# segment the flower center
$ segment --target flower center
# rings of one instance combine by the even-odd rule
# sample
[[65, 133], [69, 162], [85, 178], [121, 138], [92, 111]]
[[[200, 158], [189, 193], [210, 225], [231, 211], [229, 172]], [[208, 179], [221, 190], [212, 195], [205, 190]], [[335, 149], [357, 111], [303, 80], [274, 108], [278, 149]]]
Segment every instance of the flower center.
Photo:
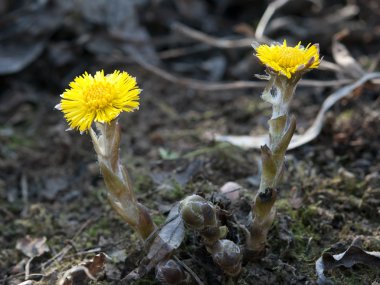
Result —
[[85, 90], [84, 95], [84, 100], [86, 105], [89, 109], [94, 111], [103, 109], [109, 105], [112, 101], [114, 96], [113, 97], [114, 92], [113, 87], [110, 83], [106, 82], [98, 83], [100, 82], [95, 82]]
[[287, 47], [286, 48], [282, 47], [281, 50], [276, 55], [274, 60], [282, 67], [285, 68], [292, 68], [300, 64], [302, 61], [304, 57], [302, 52], [303, 51], [297, 48]]

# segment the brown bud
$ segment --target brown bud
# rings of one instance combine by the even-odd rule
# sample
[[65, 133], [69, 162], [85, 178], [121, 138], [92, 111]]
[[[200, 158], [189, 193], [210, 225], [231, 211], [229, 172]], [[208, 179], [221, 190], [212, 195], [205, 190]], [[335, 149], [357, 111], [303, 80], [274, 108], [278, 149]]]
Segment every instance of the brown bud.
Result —
[[236, 276], [241, 272], [242, 255], [240, 247], [231, 241], [226, 239], [222, 239], [215, 243], [212, 249], [212, 257], [215, 263], [219, 265], [222, 270], [227, 274], [231, 276]]
[[160, 282], [165, 285], [184, 284], [189, 284], [188, 279], [189, 279], [180, 266], [177, 262], [171, 259], [163, 261], [161, 261], [156, 267], [156, 279]]
[[213, 205], [208, 202], [203, 198], [197, 195], [192, 195], [187, 197], [180, 202], [180, 212], [184, 221], [188, 227], [192, 228], [192, 229], [201, 231], [204, 229], [211, 227], [215, 227], [218, 225], [216, 215], [215, 209], [214, 209]]

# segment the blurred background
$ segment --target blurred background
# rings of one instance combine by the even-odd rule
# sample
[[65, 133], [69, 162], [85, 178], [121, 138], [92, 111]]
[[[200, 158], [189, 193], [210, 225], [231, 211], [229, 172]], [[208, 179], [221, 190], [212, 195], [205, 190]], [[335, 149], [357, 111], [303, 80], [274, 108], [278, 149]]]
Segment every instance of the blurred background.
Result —
[[[123, 114], [120, 119], [123, 132], [122, 145], [122, 159], [130, 169], [139, 199], [151, 209], [158, 224], [162, 223], [173, 203], [190, 193], [198, 193], [211, 198], [228, 180], [241, 184], [241, 196], [247, 199], [239, 208], [249, 211], [248, 202], [254, 195], [259, 183], [258, 151], [241, 149], [229, 144], [210, 141], [207, 134], [256, 135], [265, 134], [271, 109], [259, 98], [265, 83], [253, 76], [265, 71], [253, 54], [252, 42], [269, 43], [286, 39], [289, 45], [319, 43], [323, 63], [320, 70], [308, 73], [301, 82], [291, 108], [298, 120], [298, 131], [301, 135], [313, 122], [325, 98], [333, 92], [378, 69], [380, 54], [380, 2], [376, 0], [129, 0], [1, 0], [0, 8], [0, 284], [18, 284], [25, 280], [33, 280], [39, 284], [54, 284], [62, 274], [88, 257], [102, 251], [112, 257], [96, 284], [113, 284], [135, 268], [140, 260], [141, 245], [128, 227], [112, 211], [106, 202], [103, 185], [89, 135], [67, 130], [68, 126], [61, 113], [53, 108], [60, 100], [59, 96], [74, 78], [86, 71], [93, 74], [102, 68], [107, 74], [118, 68], [133, 74], [142, 90], [140, 111], [130, 114]], [[311, 284], [315, 281], [314, 262], [324, 250], [342, 252], [355, 239], [360, 238], [364, 247], [372, 251], [380, 249], [379, 216], [380, 212], [379, 113], [379, 85], [375, 80], [361, 85], [335, 105], [324, 117], [324, 127], [317, 139], [290, 152], [279, 207], [279, 219], [271, 233], [269, 255], [261, 264], [246, 267], [238, 284]], [[183, 250], [178, 253], [182, 260], [193, 269], [206, 284], [227, 284], [207, 258], [203, 248], [192, 237], [187, 242], [188, 248], [194, 247], [196, 251]], [[351, 270], [337, 270], [334, 277], [339, 284], [374, 284], [380, 281], [378, 274], [364, 266]], [[140, 284], [156, 284], [151, 272]], [[85, 284], [88, 280], [81, 279], [79, 283], [68, 284]]]

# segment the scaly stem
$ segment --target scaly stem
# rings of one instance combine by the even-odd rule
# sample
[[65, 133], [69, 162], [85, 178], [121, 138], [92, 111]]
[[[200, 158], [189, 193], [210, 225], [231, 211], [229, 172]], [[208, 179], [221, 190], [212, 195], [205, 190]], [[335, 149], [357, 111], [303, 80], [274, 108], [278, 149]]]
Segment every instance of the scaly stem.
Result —
[[247, 253], [253, 258], [261, 257], [264, 253], [268, 232], [273, 222], [276, 211], [274, 205], [277, 195], [277, 185], [282, 176], [285, 153], [296, 128], [296, 122], [294, 117], [289, 118], [288, 111], [288, 107], [295, 88], [296, 82], [289, 82], [286, 78], [282, 78], [277, 76], [271, 76], [269, 83], [263, 92], [262, 99], [272, 104], [272, 118], [268, 121], [269, 127], [269, 146], [265, 145], [261, 148], [262, 172], [260, 186], [254, 202], [252, 206], [252, 220], [247, 235]]
[[91, 128], [90, 133], [98, 158], [99, 165], [107, 190], [107, 197], [109, 202], [112, 207], [138, 234], [144, 240], [154, 231], [155, 226], [147, 209], [142, 204], [138, 203], [134, 195], [131, 181], [126, 168], [121, 164], [119, 155], [120, 137], [120, 129], [116, 120], [115, 120], [108, 124], [97, 123], [97, 128], [99, 132], [99, 137]]

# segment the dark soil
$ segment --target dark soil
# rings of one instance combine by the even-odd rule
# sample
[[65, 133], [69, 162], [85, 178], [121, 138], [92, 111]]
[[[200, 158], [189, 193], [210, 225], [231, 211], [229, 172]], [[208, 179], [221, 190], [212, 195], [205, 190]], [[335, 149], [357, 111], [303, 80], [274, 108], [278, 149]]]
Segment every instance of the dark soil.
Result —
[[[135, 76], [142, 90], [140, 111], [120, 116], [123, 134], [121, 147], [122, 159], [129, 169], [138, 199], [150, 209], [157, 224], [162, 224], [172, 206], [187, 195], [196, 193], [218, 204], [221, 209], [234, 215], [223, 219], [229, 228], [229, 237], [244, 246], [244, 236], [232, 218], [245, 218], [258, 188], [260, 153], [256, 150], [243, 150], [225, 143], [210, 142], [204, 134], [212, 132], [240, 135], [265, 134], [271, 110], [259, 97], [263, 88], [210, 91], [180, 82], [170, 82], [149, 70], [138, 58], [177, 76], [212, 82], [231, 82], [237, 80], [255, 80], [253, 73], [263, 73], [263, 69], [254, 58], [252, 48], [219, 49], [190, 38], [171, 28], [176, 21], [216, 37], [236, 39], [251, 36], [269, 2], [236, 0], [100, 1], [20, 1], [4, 0], [0, 5], [0, 284], [18, 284], [26, 278], [40, 284], [54, 284], [66, 271], [101, 252], [108, 256], [105, 269], [92, 284], [115, 284], [138, 266], [144, 255], [143, 245], [129, 227], [112, 210], [105, 197], [105, 190], [89, 135], [67, 130], [68, 126], [60, 112], [53, 109], [60, 99], [59, 95], [74, 77], [84, 72], [124, 70]], [[372, 82], [364, 85], [334, 106], [325, 117], [323, 130], [316, 140], [288, 152], [284, 177], [277, 204], [278, 214], [269, 236], [266, 256], [260, 261], [244, 264], [242, 273], [235, 279], [227, 278], [212, 262], [196, 233], [188, 231], [184, 243], [174, 254], [206, 284], [316, 284], [315, 262], [325, 250], [334, 254], [344, 252], [353, 241], [359, 239], [364, 250], [380, 252], [380, 111], [379, 86]], [[333, 38], [337, 36], [364, 70], [377, 69], [380, 46], [380, 7], [377, 0], [349, 1], [309, 1], [293, 0], [274, 14], [265, 34], [269, 38], [280, 41], [285, 37], [289, 43], [304, 42], [318, 42], [325, 61], [334, 62], [331, 50]], [[325, 97], [341, 86], [298, 87], [291, 108], [298, 121], [298, 132], [302, 133], [312, 123]], [[337, 268], [326, 274], [337, 284], [378, 284], [380, 277], [379, 269], [360, 264], [349, 268]], [[45, 237], [49, 251], [31, 259], [16, 244], [28, 236], [33, 239]], [[344, 69], [336, 72], [321, 69], [307, 74], [305, 78], [319, 80], [354, 79], [352, 73]], [[242, 185], [238, 204], [231, 203], [219, 194], [219, 188], [230, 180]], [[157, 284], [152, 271], [132, 284]], [[188, 53], [168, 56], [167, 51], [176, 52], [185, 47]], [[83, 277], [77, 284], [86, 284]]]

